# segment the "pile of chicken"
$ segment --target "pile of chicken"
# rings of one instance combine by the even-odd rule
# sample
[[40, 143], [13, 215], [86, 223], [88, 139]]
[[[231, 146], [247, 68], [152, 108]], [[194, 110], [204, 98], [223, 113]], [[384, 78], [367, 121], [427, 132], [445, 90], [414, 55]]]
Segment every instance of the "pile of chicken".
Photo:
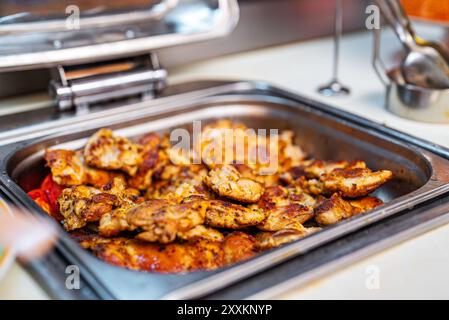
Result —
[[[44, 209], [62, 222], [65, 229], [85, 248], [90, 250], [98, 257], [112, 264], [138, 270], [168, 272], [181, 272], [218, 268], [249, 258], [258, 252], [302, 238], [327, 226], [374, 208], [383, 203], [378, 199], [367, 195], [392, 178], [392, 174], [389, 170], [372, 171], [361, 161], [324, 161], [307, 159], [303, 151], [293, 143], [294, 134], [290, 131], [283, 131], [275, 138], [250, 135], [243, 124], [222, 120], [208, 125], [203, 129], [199, 139], [195, 140], [190, 155], [182, 155], [172, 147], [167, 136], [151, 133], [134, 142], [126, 138], [114, 135], [111, 130], [101, 129], [88, 140], [83, 150], [47, 149], [44, 157], [51, 170], [50, 183], [57, 187], [55, 201], [47, 206], [42, 200], [47, 191], [34, 193], [34, 198]], [[236, 152], [235, 146], [220, 144], [223, 152], [217, 152], [216, 143], [230, 129], [235, 138], [245, 138], [245, 152]], [[252, 156], [262, 148], [277, 161], [276, 171], [265, 174], [270, 164]], [[200, 155], [200, 160], [193, 164], [194, 155]]]

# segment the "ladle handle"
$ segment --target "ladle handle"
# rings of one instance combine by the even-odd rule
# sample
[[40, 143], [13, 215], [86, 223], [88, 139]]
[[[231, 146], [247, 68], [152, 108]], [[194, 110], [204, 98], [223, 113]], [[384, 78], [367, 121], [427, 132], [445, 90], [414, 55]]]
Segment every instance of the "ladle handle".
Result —
[[380, 49], [381, 43], [381, 30], [379, 29], [374, 29], [373, 40], [374, 40], [373, 45], [372, 65], [381, 82], [382, 82], [385, 87], [388, 87], [390, 84], [390, 80], [384, 63], [381, 57]]
[[415, 33], [412, 27], [409, 19], [406, 13], [399, 0], [374, 0], [380, 9], [384, 17], [387, 21], [393, 28], [396, 34], [400, 40], [407, 49], [413, 48], [416, 44], [415, 37]]

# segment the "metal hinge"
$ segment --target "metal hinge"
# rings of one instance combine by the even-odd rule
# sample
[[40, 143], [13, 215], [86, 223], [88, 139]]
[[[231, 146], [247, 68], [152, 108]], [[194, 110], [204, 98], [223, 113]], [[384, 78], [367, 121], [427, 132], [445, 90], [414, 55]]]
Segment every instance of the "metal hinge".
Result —
[[166, 85], [167, 71], [160, 67], [156, 54], [152, 54], [145, 56], [111, 61], [100, 63], [77, 66], [59, 66], [52, 71], [52, 78], [49, 88], [51, 96], [54, 98], [59, 110], [84, 109], [90, 105], [109, 100], [118, 99], [139, 95], [146, 99], [154, 97], [158, 91], [162, 90]]

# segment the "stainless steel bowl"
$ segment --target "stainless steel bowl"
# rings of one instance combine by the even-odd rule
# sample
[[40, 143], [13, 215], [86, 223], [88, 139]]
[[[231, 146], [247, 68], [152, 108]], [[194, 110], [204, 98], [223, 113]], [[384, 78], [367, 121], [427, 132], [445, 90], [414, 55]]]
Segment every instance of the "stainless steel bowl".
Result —
[[399, 68], [394, 68], [387, 73], [388, 77], [390, 81], [387, 86], [386, 99], [386, 106], [388, 110], [402, 117], [417, 121], [436, 123], [449, 123], [449, 89], [430, 89], [408, 84], [404, 81]]
[[422, 122], [437, 123], [449, 123], [449, 89], [431, 89], [417, 86], [406, 83], [398, 66], [386, 71], [385, 66], [380, 56], [380, 30], [375, 30], [374, 35], [374, 42], [373, 65], [376, 72], [386, 88], [386, 101], [385, 99], [386, 108], [393, 113], [404, 118]]

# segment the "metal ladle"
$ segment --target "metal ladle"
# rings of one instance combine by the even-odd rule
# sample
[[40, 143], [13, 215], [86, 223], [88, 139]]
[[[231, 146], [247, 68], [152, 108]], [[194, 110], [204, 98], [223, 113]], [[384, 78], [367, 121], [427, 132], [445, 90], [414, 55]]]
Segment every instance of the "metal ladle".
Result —
[[441, 89], [445, 88], [449, 88], [449, 56], [445, 49], [439, 44], [421, 39], [416, 36], [409, 19], [399, 1], [400, 0], [375, 0], [385, 18], [392, 27], [407, 51], [407, 53], [401, 64], [401, 72], [403, 77], [407, 83], [427, 88]]
[[334, 21], [334, 40], [333, 73], [332, 78], [330, 82], [318, 88], [318, 92], [323, 95], [328, 96], [341, 96], [350, 94], [350, 89], [342, 84], [338, 78], [339, 70], [339, 65], [340, 45], [342, 33], [343, 13], [342, 0], [336, 0], [335, 14]]

